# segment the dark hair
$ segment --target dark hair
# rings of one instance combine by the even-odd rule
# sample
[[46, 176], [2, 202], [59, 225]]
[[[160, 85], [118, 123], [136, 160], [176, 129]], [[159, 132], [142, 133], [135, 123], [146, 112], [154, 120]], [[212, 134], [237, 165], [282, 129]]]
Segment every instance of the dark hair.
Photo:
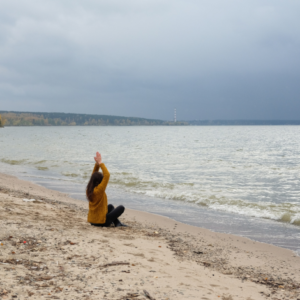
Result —
[[102, 181], [103, 177], [103, 174], [100, 172], [97, 172], [93, 173], [87, 185], [86, 190], [86, 196], [88, 201], [92, 201], [94, 199], [92, 198], [93, 194], [94, 188], [98, 186]]

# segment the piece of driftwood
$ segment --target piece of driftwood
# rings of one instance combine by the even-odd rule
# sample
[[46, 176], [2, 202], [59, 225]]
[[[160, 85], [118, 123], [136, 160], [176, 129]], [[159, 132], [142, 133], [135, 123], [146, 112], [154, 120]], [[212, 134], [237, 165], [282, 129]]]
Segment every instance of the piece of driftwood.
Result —
[[150, 300], [157, 300], [151, 296], [150, 295], [146, 290], [143, 290], [145, 296]]
[[121, 265], [129, 265], [131, 264], [127, 262], [123, 262], [119, 261], [121, 262], [114, 262], [102, 265], [99, 266], [102, 268], [114, 266]]

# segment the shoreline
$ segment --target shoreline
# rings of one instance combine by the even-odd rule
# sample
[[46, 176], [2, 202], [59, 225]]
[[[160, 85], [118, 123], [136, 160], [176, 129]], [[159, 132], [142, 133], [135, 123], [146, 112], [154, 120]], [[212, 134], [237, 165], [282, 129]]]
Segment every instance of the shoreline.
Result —
[[[153, 221], [160, 226], [165, 226], [168, 228], [173, 228], [176, 223], [181, 225], [176, 229], [181, 228], [181, 230], [190, 231], [194, 233], [194, 234], [198, 234], [204, 231], [217, 234], [224, 235], [232, 236], [238, 238], [245, 239], [255, 243], [259, 243], [267, 245], [289, 251], [300, 258], [300, 255], [291, 249], [278, 246], [274, 245], [270, 243], [260, 241], [256, 241], [250, 238], [240, 235], [228, 233], [224, 233], [216, 231], [206, 228], [189, 224], [184, 223], [176, 220], [171, 217], [166, 216], [155, 213], [125, 207], [126, 208], [124, 216], [135, 219], [140, 222], [144, 222], [147, 224], [152, 224]], [[42, 188], [53, 193], [57, 193], [62, 195], [65, 201], [66, 198], [71, 202], [84, 208], [88, 207], [86, 201], [76, 198], [72, 198], [68, 193], [62, 192], [58, 190], [53, 190], [28, 180], [20, 179], [16, 176], [3, 173], [0, 172], [0, 183], [4, 177], [9, 176], [19, 181], [32, 184], [33, 186]], [[114, 205], [120, 205], [120, 203]], [[1, 189], [1, 182], [0, 187]]]
[[[245, 235], [239, 230], [236, 231], [235, 228], [227, 228], [227, 230], [220, 230], [220, 228], [212, 226], [206, 226], [209, 224], [192, 224], [196, 222], [184, 222], [180, 220], [180, 218], [172, 213], [167, 214], [158, 212], [154, 210], [147, 211], [147, 208], [142, 206], [136, 209], [128, 207], [125, 203], [121, 203], [113, 198], [120, 198], [114, 195], [110, 195], [111, 202], [116, 206], [121, 204], [125, 204], [127, 212], [132, 211], [136, 212], [136, 214], [141, 213], [149, 214], [149, 216], [146, 216], [146, 219], [151, 218], [151, 216], [155, 216], [172, 220], [174, 222], [181, 223], [192, 227], [199, 228], [204, 228], [210, 231], [232, 235], [240, 237], [243, 237], [252, 241], [275, 246], [293, 251], [296, 255], [300, 257], [300, 249], [294, 247], [298, 243], [289, 244], [288, 246], [282, 247], [283, 241], [279, 238], [275, 238], [275, 242], [265, 237], [261, 238], [251, 235]], [[75, 192], [70, 190], [71, 187], [65, 189], [57, 188], [52, 188], [51, 183], [49, 187], [47, 184], [42, 184], [39, 182], [32, 181], [31, 179], [36, 177], [31, 175], [26, 178], [22, 177], [18, 178], [15, 174], [0, 173], [4, 175], [14, 176], [19, 179], [28, 182], [32, 183], [50, 190], [59, 192], [66, 195], [76, 201], [79, 201], [85, 203], [85, 198], [75, 196], [78, 192], [78, 187], [76, 187]], [[282, 224], [289, 226], [293, 226], [289, 228], [297, 229], [295, 228], [299, 227], [293, 228], [294, 225], [287, 223], [283, 223], [269, 219], [266, 220], [258, 218], [257, 221], [261, 223], [256, 224], [256, 231], [261, 227], [258, 226], [264, 226], [268, 223], [262, 223], [265, 221], [270, 222], [268, 225], [274, 222], [273, 225], [281, 226], [279, 225]], [[132, 197], [136, 198], [136, 195], [129, 195], [126, 191], [125, 193], [127, 194], [125, 198], [129, 198], [132, 199]], [[221, 211], [220, 214], [227, 214]], [[244, 227], [244, 229], [250, 229], [250, 228]], [[81, 189], [85, 187], [80, 187]], [[39, 176], [36, 178], [40, 178]], [[72, 193], [74, 194], [72, 197]], [[60, 181], [59, 179], [56, 180]]]
[[[24, 276], [24, 266], [12, 262], [16, 256], [29, 258], [35, 255], [40, 259], [47, 255], [52, 258], [53, 252], [49, 253], [45, 250], [37, 252], [39, 246], [26, 250], [26, 245], [19, 246], [14, 250], [15, 244], [7, 245], [19, 232], [29, 235], [43, 235], [47, 237], [50, 244], [60, 239], [55, 249], [61, 254], [56, 254], [57, 266], [69, 267], [69, 261], [66, 256], [77, 255], [86, 250], [85, 255], [86, 259], [96, 255], [88, 249], [79, 249], [75, 251], [73, 246], [60, 246], [69, 240], [77, 244], [81, 238], [90, 240], [105, 239], [106, 250], [108, 257], [103, 261], [130, 261], [134, 260], [133, 265], [140, 275], [129, 279], [126, 290], [122, 279], [115, 284], [120, 290], [109, 287], [106, 292], [102, 290], [97, 295], [101, 295], [107, 299], [120, 299], [122, 293], [138, 293], [137, 299], [147, 299], [141, 286], [155, 299], [219, 299], [298, 299], [300, 295], [300, 258], [290, 250], [267, 244], [253, 241], [247, 238], [228, 234], [213, 232], [207, 229], [181, 223], [166, 217], [149, 213], [127, 209], [121, 219], [131, 227], [121, 229], [115, 228], [92, 228], [86, 221], [87, 203], [80, 200], [72, 199], [67, 195], [12, 176], [0, 173], [0, 202], [1, 226], [4, 230], [0, 237], [1, 242], [5, 244], [0, 249], [0, 275], [5, 279], [0, 286], [0, 299], [13, 294], [16, 287], [11, 288], [13, 280], [7, 280], [7, 269], [13, 265], [20, 278], [30, 277], [34, 271]], [[66, 299], [74, 299], [78, 293], [74, 288], [71, 293], [65, 288], [59, 292], [57, 287], [68, 284], [54, 281], [53, 285], [43, 287], [23, 282], [16, 285], [20, 296], [22, 290], [38, 289], [38, 299], [43, 299], [53, 290], [55, 285], [59, 297], [63, 294]], [[90, 287], [96, 284], [91, 276], [80, 279], [86, 284], [81, 289], [86, 292], [88, 299], [97, 299], [95, 289]], [[112, 266], [102, 277], [120, 275], [120, 268]], [[80, 267], [81, 261], [75, 270], [88, 273], [93, 271], [93, 264], [84, 271]], [[37, 200], [33, 202], [23, 202], [24, 198]], [[59, 270], [50, 271], [58, 278]], [[32, 291], [19, 299], [27, 299]], [[164, 287], [157, 287], [164, 281]], [[48, 271], [54, 266], [48, 265]], [[42, 213], [44, 218], [37, 218]], [[137, 285], [129, 284], [136, 281]], [[176, 288], [179, 292], [172, 293]], [[99, 247], [104, 247], [101, 241]], [[74, 226], [67, 226], [68, 222]], [[64, 275], [71, 276], [71, 272]], [[156, 272], [150, 272], [154, 268]]]
[[[257, 218], [254, 219], [250, 216], [246, 216], [241, 223], [240, 220], [244, 215], [234, 214], [222, 211], [201, 209], [201, 207], [196, 207], [193, 210], [193, 204], [186, 203], [182, 204], [178, 202], [170, 202], [167, 207], [165, 202], [159, 198], [147, 198], [147, 196], [136, 194], [131, 194], [127, 192], [121, 192], [117, 189], [108, 187], [109, 201], [115, 205], [123, 204], [126, 208], [141, 212], [147, 212], [156, 215], [169, 218], [178, 222], [201, 228], [205, 228], [214, 232], [226, 233], [247, 238], [254, 241], [273, 245], [294, 251], [300, 257], [300, 251], [299, 244], [300, 240], [299, 233], [299, 227], [288, 223], [284, 223], [269, 219]], [[34, 183], [40, 186], [66, 194], [77, 200], [86, 201], [84, 195], [83, 191], [85, 187], [81, 184], [64, 181], [64, 185], [61, 184], [61, 180], [57, 178], [53, 178], [49, 181], [43, 181], [41, 176], [25, 172], [27, 174], [18, 176], [20, 179]], [[188, 219], [180, 213], [181, 209], [186, 209], [185, 213], [189, 215]], [[8, 173], [9, 174], [16, 177], [16, 172]], [[148, 204], [150, 200], [152, 204], [151, 208]], [[261, 233], [261, 228], [265, 229]]]

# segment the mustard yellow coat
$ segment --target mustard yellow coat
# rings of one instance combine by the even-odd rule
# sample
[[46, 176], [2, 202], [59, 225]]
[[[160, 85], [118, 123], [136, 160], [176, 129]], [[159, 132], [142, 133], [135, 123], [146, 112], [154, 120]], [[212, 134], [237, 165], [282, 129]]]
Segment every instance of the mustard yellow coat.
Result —
[[87, 219], [89, 223], [100, 224], [102, 224], [106, 222], [106, 215], [108, 211], [107, 206], [108, 205], [107, 200], [107, 196], [105, 192], [110, 176], [110, 174], [106, 167], [103, 163], [99, 165], [96, 163], [94, 167], [92, 175], [93, 174], [99, 171], [100, 166], [103, 172], [103, 178], [101, 183], [96, 187], [94, 189], [92, 197], [92, 201], [89, 201], [89, 208], [88, 217]]

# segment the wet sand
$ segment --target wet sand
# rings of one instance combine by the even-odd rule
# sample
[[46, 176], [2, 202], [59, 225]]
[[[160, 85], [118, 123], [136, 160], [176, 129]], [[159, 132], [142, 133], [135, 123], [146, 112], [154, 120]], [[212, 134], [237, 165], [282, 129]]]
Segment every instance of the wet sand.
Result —
[[[208, 230], [183, 224], [161, 216], [127, 209], [121, 221], [130, 226], [126, 228], [96, 228], [87, 223], [87, 202], [73, 199], [66, 195], [5, 174], [0, 174], [0, 299], [151, 299], [221, 299], [225, 300], [236, 299], [300, 299], [300, 258], [289, 250], [232, 235], [212, 232]], [[28, 203], [22, 199], [36, 199]]]

